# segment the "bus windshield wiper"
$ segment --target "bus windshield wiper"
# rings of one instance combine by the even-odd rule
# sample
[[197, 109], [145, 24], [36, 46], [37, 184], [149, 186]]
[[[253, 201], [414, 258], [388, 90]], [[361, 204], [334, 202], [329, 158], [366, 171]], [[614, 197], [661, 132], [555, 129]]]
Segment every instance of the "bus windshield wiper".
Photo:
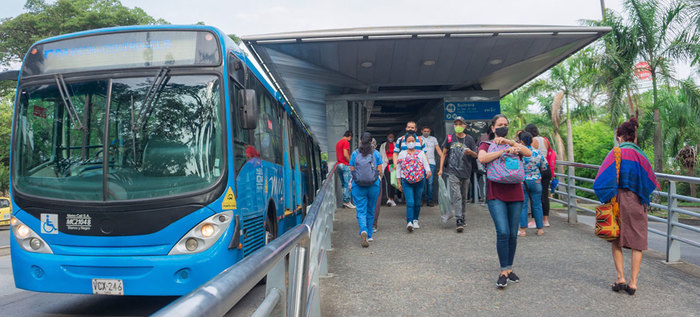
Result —
[[86, 126], [84, 126], [72, 102], [71, 97], [64, 79], [61, 74], [56, 74], [55, 79], [60, 96], [63, 103], [67, 111], [71, 121], [74, 127], [82, 132], [83, 138], [81, 149], [81, 157], [84, 162], [86, 155], [86, 143], [87, 141], [85, 136], [86, 132]]
[[85, 128], [82, 123], [78, 114], [72, 102], [66, 83], [61, 74], [56, 74], [55, 78], [57, 85], [58, 90], [60, 94], [62, 102], [67, 110], [72, 123], [79, 130], [84, 132]]
[[166, 67], [161, 67], [152, 84], [146, 94], [143, 103], [143, 105], [137, 117], [135, 123], [132, 116], [132, 131], [134, 132], [138, 131], [142, 129], [147, 117], [151, 107], [154, 103], [157, 96], [160, 93], [167, 83], [169, 76], [170, 69]]

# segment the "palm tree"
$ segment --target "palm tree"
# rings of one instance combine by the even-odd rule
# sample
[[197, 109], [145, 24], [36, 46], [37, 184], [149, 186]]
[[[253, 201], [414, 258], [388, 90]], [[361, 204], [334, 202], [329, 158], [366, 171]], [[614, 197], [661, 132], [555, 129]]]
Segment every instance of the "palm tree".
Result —
[[674, 0], [668, 4], [653, 0], [625, 0], [624, 5], [631, 23], [630, 35], [637, 38], [637, 44], [641, 58], [648, 63], [652, 78], [653, 96], [653, 109], [655, 129], [653, 138], [654, 152], [654, 167], [657, 172], [663, 171], [663, 149], [662, 126], [659, 109], [657, 84], [659, 75], [671, 77], [671, 61], [693, 59], [697, 53], [697, 26], [688, 25], [689, 15], [686, 11], [689, 5], [683, 0]]
[[532, 98], [543, 89], [545, 85], [545, 81], [541, 79], [537, 79], [511, 93], [503, 98], [501, 101], [503, 113], [509, 118], [511, 119], [514, 130], [523, 129], [530, 118], [528, 110], [529, 106], [534, 104]]
[[631, 27], [627, 26], [621, 17], [611, 10], [607, 10], [603, 21], [587, 20], [583, 22], [588, 25], [611, 27], [611, 31], [602, 38], [602, 43], [593, 47], [596, 51], [592, 58], [598, 74], [595, 78], [595, 85], [604, 89], [607, 95], [605, 109], [609, 116], [609, 123], [611, 128], [616, 128], [626, 112], [629, 117], [638, 115], [638, 101], [635, 95], [637, 88], [635, 83], [634, 68], [639, 51], [636, 40], [631, 31]]

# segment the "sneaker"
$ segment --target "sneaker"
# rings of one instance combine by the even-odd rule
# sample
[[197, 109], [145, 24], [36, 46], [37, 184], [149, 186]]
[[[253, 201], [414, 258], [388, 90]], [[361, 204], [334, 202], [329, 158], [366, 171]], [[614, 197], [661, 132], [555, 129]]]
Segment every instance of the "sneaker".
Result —
[[507, 282], [508, 278], [506, 275], [499, 275], [499, 277], [497, 281], [497, 287], [500, 288], [504, 288], [507, 286]]
[[509, 280], [513, 282], [518, 283], [520, 279], [519, 278], [517, 275], [512, 272], [510, 272], [507, 277], [508, 279]]
[[536, 228], [536, 224], [534, 220], [530, 220], [532, 221], [528, 222], [528, 228]]
[[460, 233], [463, 232], [464, 229], [466, 225], [465, 224], [463, 221], [457, 221], [456, 228], [456, 232]]
[[414, 221], [413, 219], [413, 228], [415, 229], [419, 229], [419, 227], [420, 229], [419, 222], [416, 218]]
[[412, 232], [414, 228], [413, 229], [413, 224], [412, 222], [408, 222], [406, 228], [409, 232]]
[[434, 205], [435, 204], [431, 201], [432, 202], [428, 202], [427, 205], [429, 207], [433, 207]]
[[388, 201], [387, 199], [387, 205], [391, 207], [395, 207], [396, 205], [396, 204], [393, 200], [389, 199]]
[[361, 239], [361, 243], [362, 247], [368, 247], [369, 245], [367, 238], [367, 232], [363, 231], [362, 231], [360, 235]]
[[352, 203], [348, 202], [347, 203], [343, 203], [343, 207], [345, 208], [354, 209], [356, 208]]
[[367, 242], [372, 242], [375, 240], [371, 237], [370, 236], [367, 240]]
[[543, 226], [546, 227], [550, 227], [550, 225], [549, 221], [544, 221]]
[[378, 229], [377, 227], [373, 227], [372, 231], [373, 229], [373, 233], [375, 233], [379, 230]]

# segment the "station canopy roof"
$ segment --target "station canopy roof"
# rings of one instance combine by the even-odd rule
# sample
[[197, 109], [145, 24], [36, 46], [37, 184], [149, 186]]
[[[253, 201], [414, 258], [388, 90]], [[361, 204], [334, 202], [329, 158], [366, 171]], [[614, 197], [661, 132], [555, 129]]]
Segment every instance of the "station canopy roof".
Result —
[[242, 40], [312, 132], [323, 148], [327, 147], [326, 132], [326, 98], [335, 95], [410, 92], [439, 92], [479, 90], [497, 90], [501, 98], [610, 31], [608, 27], [493, 25], [464, 25], [460, 26], [417, 26], [339, 29], [242, 36]]

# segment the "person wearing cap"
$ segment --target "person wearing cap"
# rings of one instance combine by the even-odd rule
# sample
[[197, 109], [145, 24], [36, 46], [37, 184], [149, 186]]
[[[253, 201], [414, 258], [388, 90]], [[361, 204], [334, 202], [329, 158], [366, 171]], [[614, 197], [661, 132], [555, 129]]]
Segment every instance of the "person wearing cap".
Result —
[[461, 233], [466, 225], [465, 220], [466, 197], [472, 173], [472, 158], [477, 158], [476, 145], [474, 139], [469, 135], [464, 132], [466, 128], [466, 122], [463, 117], [457, 116], [454, 120], [454, 129], [455, 133], [447, 136], [442, 145], [443, 154], [441, 157], [438, 175], [442, 176], [446, 160], [447, 162], [446, 170], [448, 174], [448, 186], [450, 193], [450, 197], [451, 207], [454, 212], [456, 219], [456, 232]]

